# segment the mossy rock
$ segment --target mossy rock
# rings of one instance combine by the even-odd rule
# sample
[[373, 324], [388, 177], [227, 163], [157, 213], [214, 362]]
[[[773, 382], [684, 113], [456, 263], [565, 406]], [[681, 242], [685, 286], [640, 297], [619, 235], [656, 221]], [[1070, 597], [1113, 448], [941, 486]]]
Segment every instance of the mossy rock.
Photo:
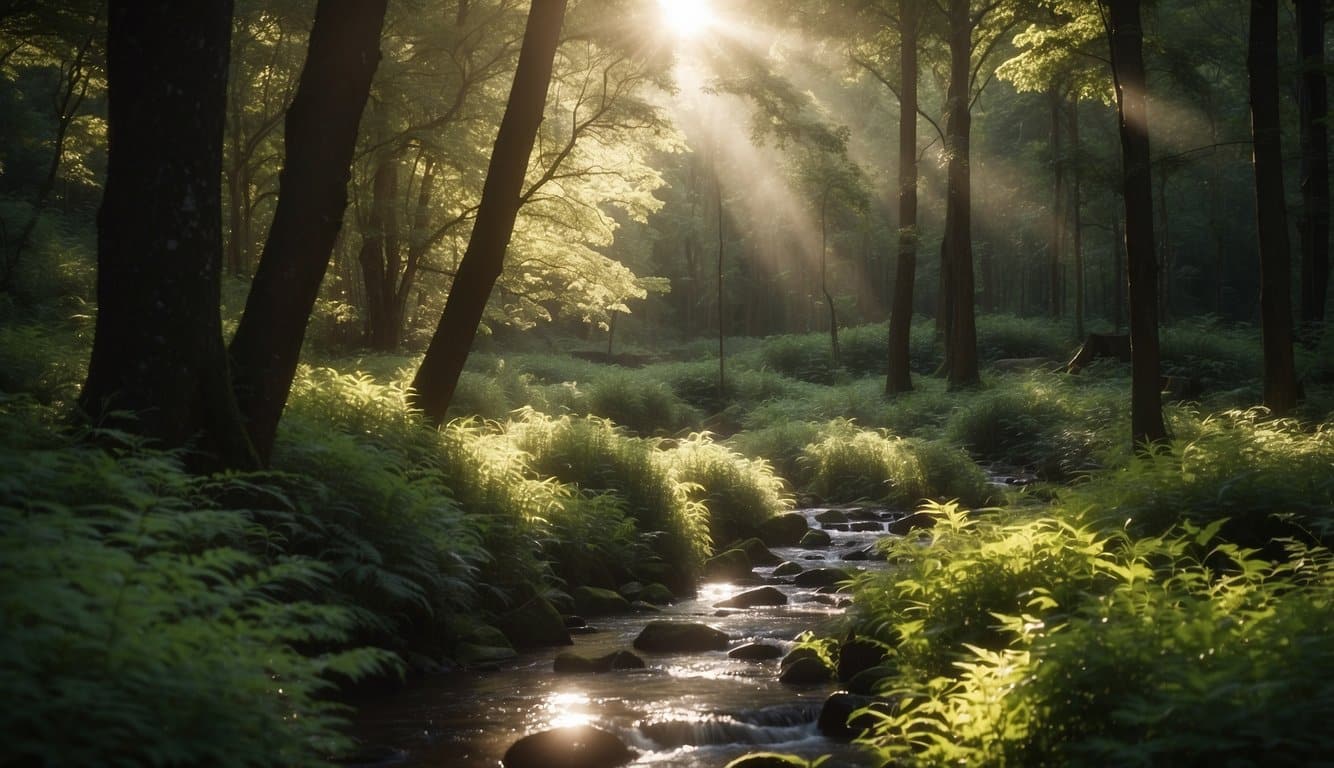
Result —
[[646, 625], [634, 642], [634, 646], [637, 650], [653, 652], [696, 652], [726, 650], [730, 640], [727, 634], [717, 629], [704, 624], [688, 622], [662, 621], [654, 621]]
[[935, 527], [937, 520], [936, 516], [930, 512], [918, 511], [893, 521], [885, 527], [888, 532], [895, 535], [904, 536], [915, 531]]
[[834, 587], [839, 583], [851, 578], [851, 573], [839, 568], [825, 567], [823, 568], [815, 568], [804, 571], [795, 577], [794, 582], [796, 586], [807, 588], [813, 588]]
[[490, 666], [517, 658], [518, 653], [502, 638], [503, 645], [482, 645], [471, 643], [461, 643], [455, 651], [455, 660], [466, 667]]
[[823, 524], [830, 523], [837, 524], [849, 522], [849, 517], [844, 511], [835, 509], [830, 510], [826, 510], [817, 514], [814, 519], [818, 522]]
[[799, 564], [791, 561], [785, 561], [775, 568], [773, 575], [777, 577], [781, 577], [794, 576], [802, 572], [806, 569]]
[[785, 605], [789, 602], [787, 597], [783, 592], [772, 586], [766, 586], [743, 592], [723, 601], [714, 604], [715, 608], [747, 609], [756, 607]]
[[822, 708], [817, 724], [822, 735], [832, 740], [848, 742], [854, 739], [877, 723], [877, 717], [867, 712], [854, 717], [853, 713], [864, 708], [877, 706], [878, 702], [874, 698], [845, 692], [836, 692], [829, 697]]
[[642, 658], [628, 651], [618, 651], [599, 657], [586, 657], [576, 653], [567, 651], [557, 655], [553, 664], [555, 674], [590, 674], [605, 673], [615, 670], [644, 669], [646, 665]]
[[890, 651], [889, 647], [878, 641], [865, 637], [853, 639], [840, 645], [837, 673], [840, 681], [847, 682], [862, 671], [882, 665], [889, 657]]
[[534, 597], [498, 619], [495, 623], [515, 649], [523, 650], [536, 648], [569, 645], [573, 643], [563, 617], [550, 602], [541, 597]]
[[760, 537], [765, 544], [770, 547], [784, 547], [795, 546], [810, 528], [806, 518], [799, 513], [791, 512], [773, 517], [763, 522], [760, 527]]
[[706, 578], [729, 580], [743, 579], [752, 575], [752, 563], [744, 550], [738, 549], [730, 549], [715, 556], [705, 562], [704, 571]]
[[630, 603], [626, 598], [614, 591], [595, 587], [583, 586], [573, 590], [572, 595], [577, 613], [587, 616], [603, 616], [630, 612]]
[[780, 667], [784, 669], [804, 659], [810, 659], [821, 660], [820, 654], [813, 648], [808, 646], [802, 646], [796, 648], [783, 657]]
[[831, 536], [826, 531], [815, 529], [809, 529], [802, 537], [798, 543], [798, 545], [804, 548], [818, 548], [831, 546], [832, 540]]
[[765, 643], [748, 643], [732, 650], [727, 654], [731, 658], [746, 661], [755, 662], [766, 661], [776, 659], [783, 655], [782, 649], [777, 646]]
[[765, 752], [744, 755], [728, 763], [725, 768], [809, 768], [810, 762], [796, 756]]
[[675, 601], [675, 596], [669, 588], [660, 583], [653, 583], [645, 586], [640, 593], [638, 599], [643, 602], [660, 606], [667, 605]]
[[811, 685], [829, 682], [833, 676], [833, 671], [819, 656], [801, 658], [787, 665], [783, 668], [779, 679], [781, 683], [795, 685]]
[[878, 694], [883, 683], [896, 675], [896, 671], [892, 666], [882, 665], [865, 669], [853, 676], [848, 682], [847, 686], [850, 693], [868, 696], [873, 696]]
[[511, 746], [502, 759], [503, 768], [614, 768], [628, 763], [636, 757], [636, 753], [625, 745], [618, 736], [590, 726], [576, 726], [556, 729], [526, 736]]
[[729, 549], [740, 549], [746, 552], [752, 565], [764, 567], [779, 565], [783, 560], [771, 551], [760, 538], [750, 538], [730, 545]]

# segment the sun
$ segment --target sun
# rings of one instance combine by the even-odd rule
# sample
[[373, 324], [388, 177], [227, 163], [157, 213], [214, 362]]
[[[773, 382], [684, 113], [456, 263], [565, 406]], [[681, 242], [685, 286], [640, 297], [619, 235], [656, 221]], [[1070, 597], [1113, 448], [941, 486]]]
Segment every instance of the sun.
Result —
[[697, 37], [716, 23], [717, 19], [707, 0], [658, 0], [658, 4], [667, 28], [678, 37], [687, 38]]

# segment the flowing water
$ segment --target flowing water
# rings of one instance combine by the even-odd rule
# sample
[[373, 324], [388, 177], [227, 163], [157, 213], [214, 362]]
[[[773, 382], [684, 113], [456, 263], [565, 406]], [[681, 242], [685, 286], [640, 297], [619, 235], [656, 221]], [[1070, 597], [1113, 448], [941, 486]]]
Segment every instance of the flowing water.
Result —
[[[698, 596], [665, 608], [662, 614], [638, 614], [589, 619], [598, 632], [575, 636], [575, 646], [526, 654], [494, 671], [457, 673], [425, 680], [393, 696], [361, 706], [355, 732], [364, 742], [390, 748], [385, 765], [497, 768], [507, 747], [523, 736], [556, 727], [589, 724], [617, 734], [640, 755], [631, 765], [718, 768], [746, 752], [771, 750], [811, 757], [833, 754], [832, 767], [875, 764], [854, 746], [825, 740], [815, 726], [823, 701], [837, 686], [792, 686], [778, 683], [779, 661], [747, 662], [729, 658], [726, 651], [685, 654], [639, 653], [649, 668], [592, 675], [555, 675], [552, 662], [559, 651], [571, 650], [589, 658], [632, 648], [633, 641], [648, 620], [674, 619], [704, 622], [729, 634], [732, 648], [758, 639], [790, 649], [797, 634], [830, 626], [842, 615], [845, 598], [791, 585], [789, 579], [772, 579], [772, 567], [756, 567], [755, 576], [788, 594], [788, 605], [722, 612], [713, 605], [756, 585], [707, 582], [701, 585]], [[832, 532], [832, 546], [826, 549], [774, 548], [775, 554], [809, 567], [885, 568], [880, 561], [842, 562], [842, 554], [871, 546], [884, 531]], [[823, 509], [801, 510], [819, 528], [813, 517]]]

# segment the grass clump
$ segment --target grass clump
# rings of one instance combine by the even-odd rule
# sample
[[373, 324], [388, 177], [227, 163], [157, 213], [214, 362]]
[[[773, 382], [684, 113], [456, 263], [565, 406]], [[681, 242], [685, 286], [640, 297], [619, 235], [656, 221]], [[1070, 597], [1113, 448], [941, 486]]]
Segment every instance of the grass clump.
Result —
[[762, 459], [748, 459], [723, 444], [715, 443], [707, 433], [697, 433], [678, 442], [670, 454], [677, 480], [697, 489], [691, 494], [708, 509], [710, 534], [714, 542], [723, 543], [756, 535], [760, 524], [778, 512], [786, 511], [792, 507], [792, 501], [781, 478], [775, 475], [769, 463]]
[[588, 414], [606, 418], [632, 432], [644, 436], [674, 434], [699, 422], [701, 414], [681, 400], [669, 385], [641, 372], [614, 371], [600, 377], [588, 387], [584, 405]]
[[978, 467], [960, 450], [944, 443], [913, 438], [898, 438], [887, 433], [862, 430], [848, 421], [836, 421], [830, 425], [822, 439], [806, 447], [804, 457], [809, 466], [811, 490], [828, 501], [875, 500], [901, 507], [914, 507], [924, 499], [959, 499], [969, 506], [985, 504], [989, 496], [986, 478]]

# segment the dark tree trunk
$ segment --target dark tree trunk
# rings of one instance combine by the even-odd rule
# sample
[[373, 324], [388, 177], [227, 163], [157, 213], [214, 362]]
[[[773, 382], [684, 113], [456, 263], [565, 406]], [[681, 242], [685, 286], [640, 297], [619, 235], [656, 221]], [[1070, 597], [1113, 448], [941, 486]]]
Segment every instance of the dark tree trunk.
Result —
[[912, 391], [910, 364], [910, 332], [913, 309], [918, 237], [917, 230], [917, 117], [918, 81], [917, 40], [918, 33], [917, 0], [900, 0], [900, 70], [901, 74], [899, 144], [899, 247], [889, 330], [888, 369], [885, 394], [890, 395]]
[[723, 197], [719, 175], [715, 164], [714, 171], [714, 182], [716, 198], [717, 240], [716, 279], [718, 316], [717, 322], [718, 360], [718, 406], [720, 410], [726, 405], [726, 378], [724, 290], [724, 267], [725, 243]]
[[1139, 0], [1109, 0], [1110, 16], [1109, 39], [1113, 72], [1116, 83], [1120, 138], [1122, 147], [1127, 269], [1129, 289], [1130, 340], [1132, 351], [1132, 391], [1131, 396], [1132, 440], [1137, 447], [1164, 441], [1167, 435], [1162, 416], [1160, 388], [1160, 356], [1157, 309], [1157, 269], [1154, 248], [1152, 182], [1146, 83], [1142, 52], [1143, 37]]
[[828, 286], [827, 266], [828, 238], [828, 206], [832, 190], [826, 190], [822, 200], [821, 211], [821, 290], [826, 302], [829, 319], [829, 329], [831, 344], [831, 359], [833, 368], [841, 366], [838, 336], [838, 319], [833, 297]]
[[544, 110], [567, 0], [533, 0], [514, 82], [492, 156], [479, 210], [467, 251], [461, 262], [439, 324], [413, 382], [411, 400], [431, 424], [442, 424], [495, 282], [503, 270], [505, 256], [520, 205], [524, 179]]
[[1292, 340], [1292, 315], [1290, 279], [1290, 247], [1284, 199], [1278, 92], [1277, 0], [1251, 0], [1248, 64], [1256, 187], [1261, 294], [1261, 323], [1264, 358], [1264, 402], [1275, 414], [1284, 414], [1296, 406], [1297, 393]]
[[237, 393], [251, 439], [262, 459], [267, 462], [294, 377], [308, 321], [340, 230], [347, 203], [347, 188], [358, 129], [379, 59], [379, 44], [387, 0], [319, 0], [306, 61], [294, 98], [286, 114], [285, 156], [275, 214], [240, 324], [230, 347]]
[[950, 106], [946, 129], [949, 156], [946, 219], [946, 260], [950, 267], [950, 327], [946, 336], [949, 388], [954, 389], [975, 386], [980, 383], [977, 355], [971, 234], [970, 115], [970, 83], [973, 24], [968, 0], [950, 0], [950, 44], [951, 58], [949, 96]]
[[1300, 319], [1306, 324], [1324, 323], [1329, 273], [1330, 198], [1328, 174], [1329, 153], [1327, 116], [1328, 112], [1327, 82], [1324, 57], [1325, 39], [1325, 3], [1320, 0], [1296, 0], [1298, 24], [1299, 53], [1302, 66], [1300, 94], [1300, 115], [1302, 156], [1300, 185], [1303, 203], [1299, 226], [1302, 260]]
[[232, 0], [203, 0], [193, 3], [111, 0], [108, 11], [108, 165], [104, 196], [98, 216], [98, 311], [92, 357], [79, 405], [93, 422], [146, 436], [162, 447], [176, 448], [198, 439], [198, 468], [256, 466], [230, 385], [219, 310], [222, 261], [221, 173]]
[[1112, 237], [1111, 247], [1113, 268], [1112, 273], [1113, 292], [1112, 297], [1112, 318], [1115, 331], [1119, 334], [1125, 323], [1125, 296], [1127, 281], [1127, 272], [1124, 260], [1125, 238], [1120, 213], [1114, 215], [1111, 223]]
[[373, 349], [379, 351], [392, 351], [397, 348], [402, 321], [397, 289], [399, 278], [399, 248], [397, 212], [399, 163], [396, 156], [388, 153], [377, 167], [372, 182], [371, 211], [364, 231], [360, 259], [366, 291], [367, 326], [366, 343]]
[[1061, 269], [1064, 229], [1066, 193], [1064, 176], [1063, 137], [1064, 132], [1062, 115], [1064, 100], [1059, 88], [1053, 87], [1049, 93], [1051, 128], [1050, 146], [1053, 177], [1053, 193], [1048, 252], [1049, 286], [1049, 314], [1054, 320], [1063, 316], [1064, 289], [1061, 278]]
[[1074, 280], [1075, 305], [1074, 309], [1076, 338], [1084, 338], [1086, 288], [1083, 243], [1082, 204], [1082, 173], [1080, 161], [1079, 100], [1077, 94], [1071, 105], [1070, 117], [1071, 163], [1071, 183], [1072, 232], [1073, 238], [1072, 249]]

